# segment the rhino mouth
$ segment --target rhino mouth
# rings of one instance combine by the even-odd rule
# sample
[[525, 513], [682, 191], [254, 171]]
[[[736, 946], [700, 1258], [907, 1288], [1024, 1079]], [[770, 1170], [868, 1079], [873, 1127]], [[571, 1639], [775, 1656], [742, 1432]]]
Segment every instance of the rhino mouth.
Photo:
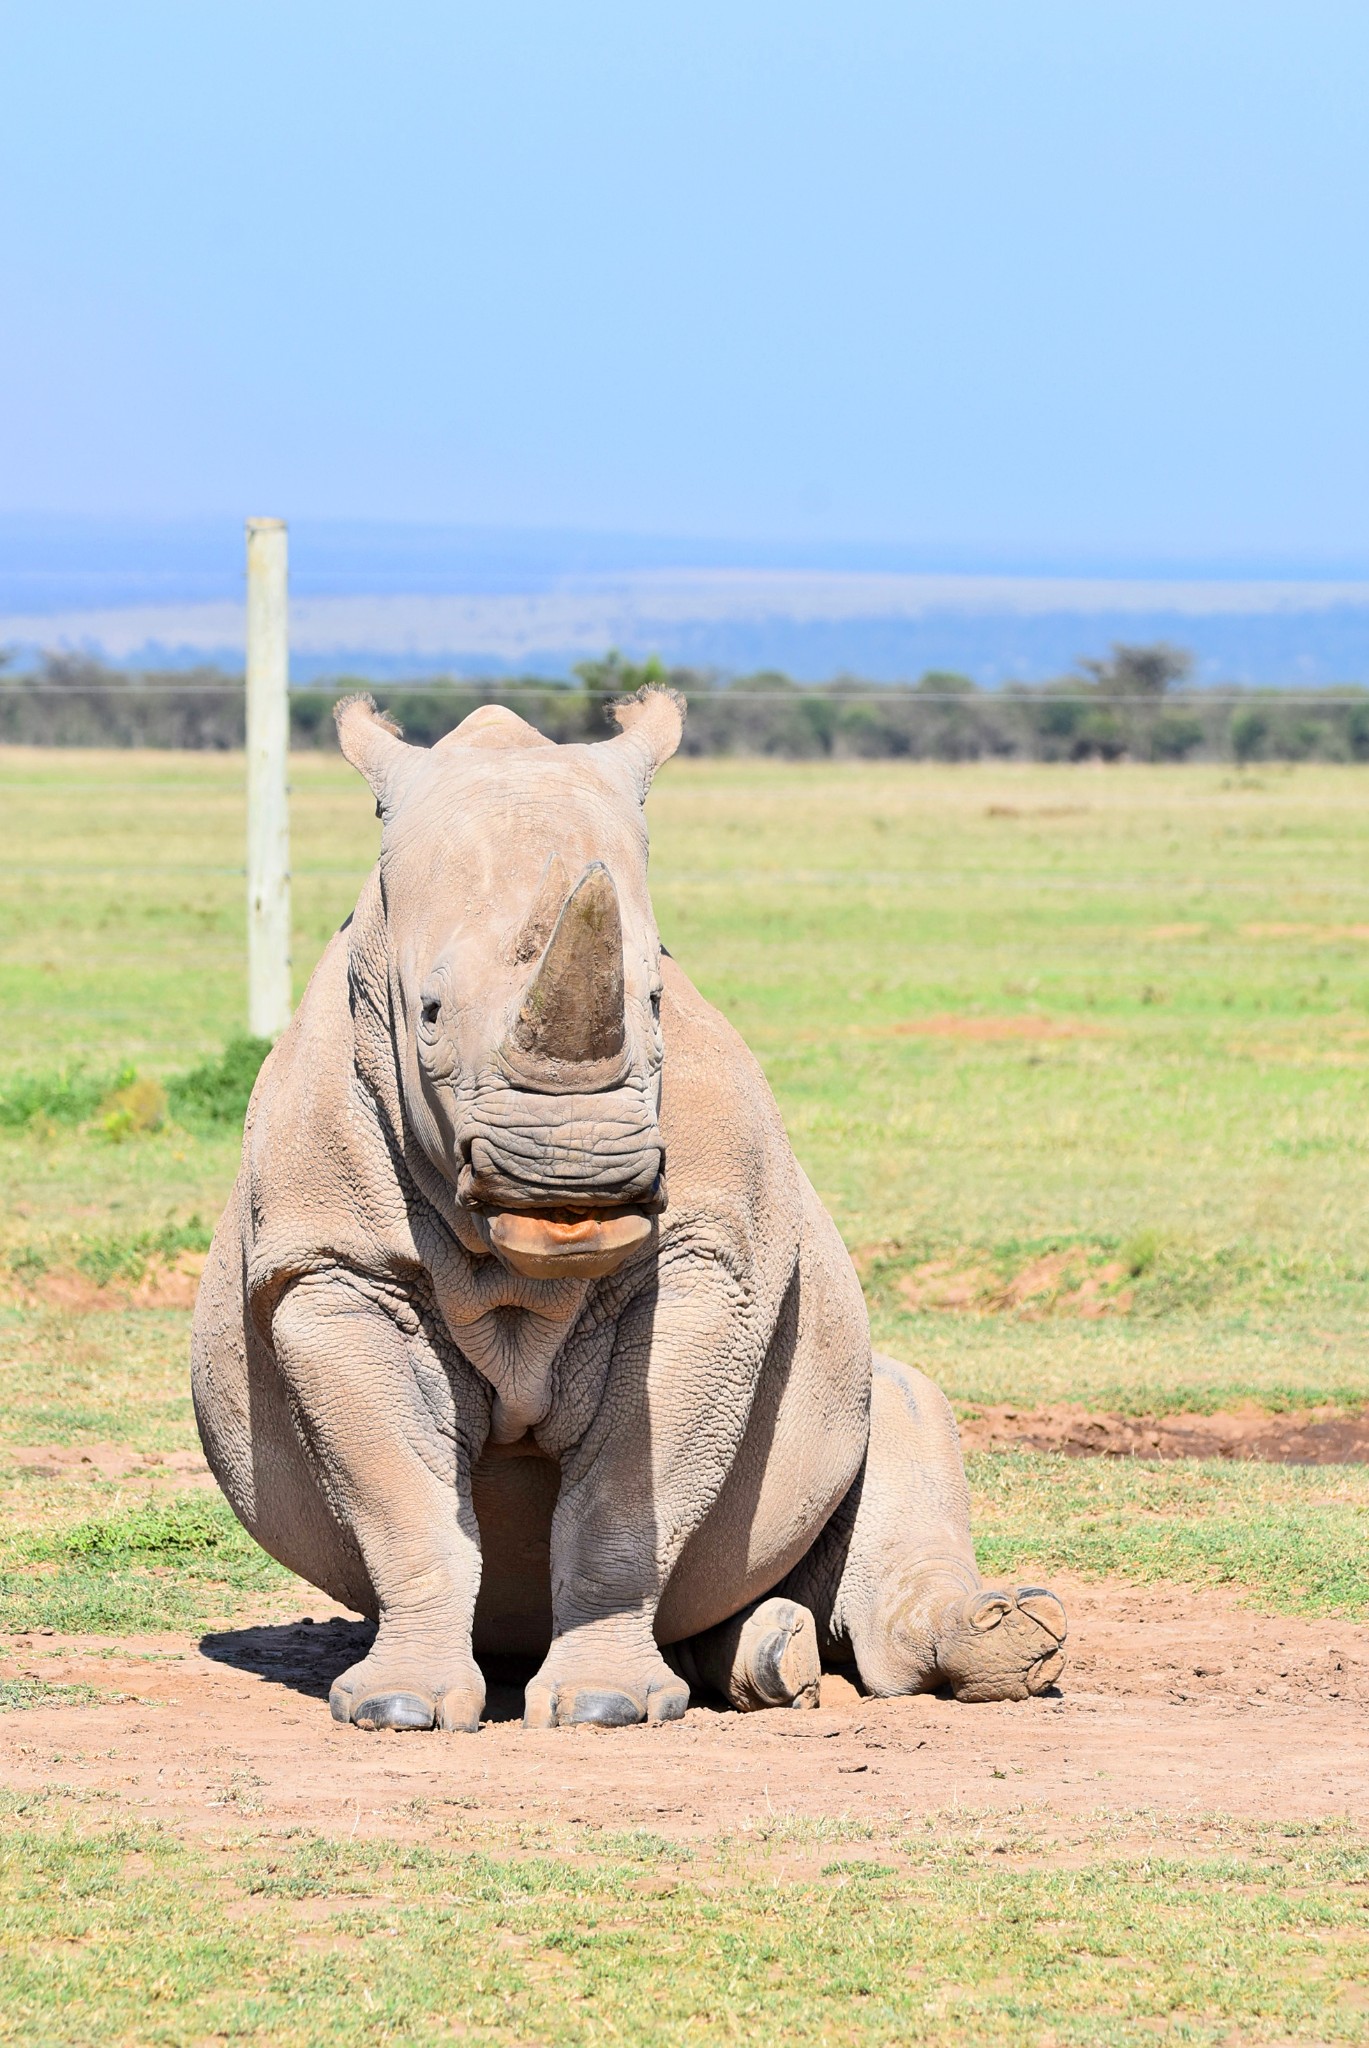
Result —
[[457, 1178], [458, 1201], [487, 1215], [518, 1212], [544, 1217], [602, 1215], [615, 1211], [659, 1212], [666, 1204], [663, 1151], [657, 1131], [645, 1124], [639, 1099], [625, 1095], [616, 1121], [580, 1119], [551, 1126], [540, 1112], [534, 1121], [518, 1121], [525, 1101], [510, 1094], [504, 1098], [505, 1120], [497, 1135], [488, 1129], [473, 1136]]
[[656, 1236], [657, 1218], [641, 1211], [621, 1210], [602, 1213], [562, 1210], [543, 1212], [499, 1211], [485, 1218], [491, 1252], [513, 1271], [528, 1278], [598, 1278], [613, 1273]]

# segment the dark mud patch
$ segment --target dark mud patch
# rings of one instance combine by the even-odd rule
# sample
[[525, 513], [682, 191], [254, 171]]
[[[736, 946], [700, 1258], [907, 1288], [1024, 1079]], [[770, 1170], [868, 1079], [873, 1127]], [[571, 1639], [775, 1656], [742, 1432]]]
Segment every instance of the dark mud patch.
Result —
[[959, 1417], [962, 1446], [967, 1450], [1023, 1448], [1076, 1457], [1132, 1457], [1156, 1460], [1219, 1459], [1309, 1465], [1369, 1463], [1369, 1411], [1350, 1412], [1328, 1407], [1274, 1413], [1255, 1405], [1211, 1414], [1178, 1412], [1160, 1418], [1094, 1413], [1071, 1403], [1028, 1409], [1001, 1404], [973, 1410]]

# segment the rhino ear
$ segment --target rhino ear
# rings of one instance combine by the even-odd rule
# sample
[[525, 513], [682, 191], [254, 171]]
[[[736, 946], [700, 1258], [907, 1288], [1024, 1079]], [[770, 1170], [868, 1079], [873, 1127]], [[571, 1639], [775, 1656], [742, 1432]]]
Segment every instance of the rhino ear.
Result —
[[619, 701], [613, 706], [613, 715], [623, 731], [606, 745], [609, 752], [626, 763], [633, 774], [641, 797], [644, 801], [657, 769], [675, 753], [683, 733], [686, 704], [684, 697], [676, 690], [646, 685], [633, 696]]
[[405, 744], [399, 726], [377, 708], [371, 696], [360, 694], [340, 701], [335, 707], [334, 716], [341, 750], [346, 759], [363, 774], [376, 797], [377, 814], [383, 821], [393, 814], [413, 773], [421, 761], [424, 751]]

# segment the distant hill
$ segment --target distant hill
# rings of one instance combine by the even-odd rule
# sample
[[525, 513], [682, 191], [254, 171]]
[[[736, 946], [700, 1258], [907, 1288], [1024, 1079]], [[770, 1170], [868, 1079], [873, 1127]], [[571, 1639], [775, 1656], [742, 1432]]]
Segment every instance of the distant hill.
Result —
[[[630, 658], [737, 674], [772, 668], [809, 682], [849, 673], [886, 683], [949, 667], [987, 687], [1054, 676], [1115, 641], [1173, 641], [1192, 650], [1198, 682], [1309, 686], [1369, 680], [1369, 573], [1250, 572], [1159, 573], [1160, 564], [1110, 565], [1068, 574], [1069, 564], [985, 565], [886, 548], [818, 550], [620, 537], [299, 520], [292, 529], [292, 671], [299, 680], [351, 670], [374, 676], [568, 674], [575, 663], [615, 645]], [[241, 662], [241, 521], [162, 523], [0, 519], [0, 642], [24, 654], [77, 649], [138, 670]]]

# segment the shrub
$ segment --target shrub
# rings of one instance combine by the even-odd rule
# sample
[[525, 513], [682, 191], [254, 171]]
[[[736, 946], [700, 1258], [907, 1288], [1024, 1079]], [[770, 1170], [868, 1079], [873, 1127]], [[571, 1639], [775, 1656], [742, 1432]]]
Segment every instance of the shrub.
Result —
[[218, 1060], [212, 1059], [171, 1080], [167, 1087], [170, 1101], [178, 1116], [218, 1124], [242, 1123], [256, 1078], [271, 1047], [271, 1040], [242, 1034], [230, 1039]]
[[1155, 760], [1175, 761], [1184, 759], [1202, 743], [1205, 736], [1203, 723], [1194, 716], [1176, 712], [1167, 712], [1156, 719], [1150, 738], [1151, 755]]
[[165, 1119], [167, 1104], [166, 1092], [160, 1083], [150, 1078], [134, 1078], [112, 1092], [101, 1105], [99, 1129], [110, 1142], [118, 1143], [130, 1137], [155, 1131], [160, 1128]]
[[1230, 735], [1232, 751], [1236, 761], [1243, 764], [1259, 758], [1269, 735], [1269, 720], [1261, 711], [1251, 708], [1238, 711], [1231, 720]]
[[1131, 1278], [1139, 1278], [1154, 1266], [1162, 1248], [1160, 1236], [1154, 1229], [1143, 1229], [1135, 1234], [1122, 1249], [1121, 1257]]
[[17, 1128], [44, 1122], [72, 1126], [89, 1121], [107, 1101], [136, 1082], [136, 1071], [128, 1064], [112, 1075], [90, 1074], [79, 1064], [46, 1074], [22, 1075], [12, 1079], [0, 1095], [0, 1127]]
[[1356, 760], [1369, 759], [1369, 705], [1355, 704], [1349, 708], [1346, 721], [1346, 738], [1351, 756]]
[[0, 1091], [0, 1127], [87, 1126], [107, 1140], [117, 1142], [162, 1128], [169, 1106], [180, 1119], [212, 1124], [241, 1124], [255, 1080], [272, 1043], [243, 1034], [230, 1038], [221, 1055], [163, 1083], [140, 1075], [130, 1062], [111, 1073], [91, 1073], [79, 1064], [45, 1074], [19, 1075]]

